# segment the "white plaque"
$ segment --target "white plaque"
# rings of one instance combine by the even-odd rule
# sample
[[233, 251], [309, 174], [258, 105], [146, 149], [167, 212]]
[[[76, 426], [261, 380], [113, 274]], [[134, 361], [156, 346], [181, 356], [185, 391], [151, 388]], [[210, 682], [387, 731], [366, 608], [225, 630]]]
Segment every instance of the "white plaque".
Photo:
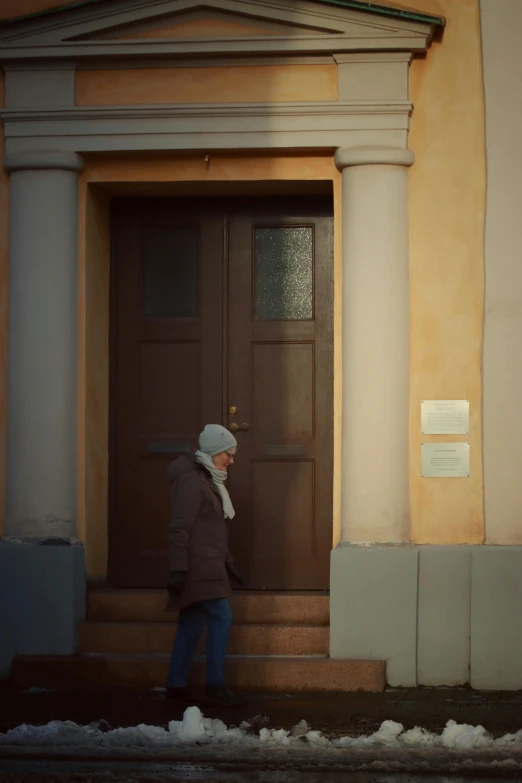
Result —
[[422, 434], [469, 434], [469, 400], [423, 400], [421, 403], [421, 430]]
[[436, 477], [440, 478], [445, 477], [470, 477], [470, 448], [469, 443], [463, 442], [455, 443], [423, 443], [421, 447], [422, 459], [422, 477]]

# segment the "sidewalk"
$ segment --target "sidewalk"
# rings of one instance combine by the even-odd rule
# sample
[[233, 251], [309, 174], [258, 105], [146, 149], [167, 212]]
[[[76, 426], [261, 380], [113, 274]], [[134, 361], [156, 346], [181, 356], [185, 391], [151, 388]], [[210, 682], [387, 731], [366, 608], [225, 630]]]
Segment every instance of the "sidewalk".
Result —
[[[433, 732], [441, 732], [448, 720], [482, 726], [495, 737], [522, 729], [522, 691], [492, 692], [479, 692], [463, 688], [390, 689], [378, 694], [360, 692], [333, 694], [253, 694], [246, 707], [239, 710], [222, 710], [203, 708], [206, 717], [222, 719], [229, 727], [258, 716], [255, 725], [289, 729], [304, 719], [313, 729], [322, 732], [331, 739], [347, 735], [354, 736], [367, 735], [377, 731], [383, 720], [392, 720], [404, 724], [405, 729], [421, 726]], [[165, 726], [170, 720], [181, 720], [184, 709], [166, 699], [162, 692], [125, 690], [76, 690], [28, 693], [7, 684], [0, 684], [0, 733], [23, 723], [37, 725], [56, 720], [69, 720], [82, 725], [103, 720], [108, 729], [142, 724]]]
[[522, 692], [480, 693], [465, 689], [390, 689], [384, 693], [253, 695], [247, 707], [240, 710], [208, 710], [188, 710], [181, 724], [184, 710], [166, 699], [162, 692], [126, 690], [23, 691], [8, 685], [0, 685], [0, 732], [26, 724], [0, 744], [0, 781], [27, 781], [24, 774], [38, 774], [30, 783], [60, 783], [117, 780], [119, 772], [133, 773], [120, 779], [126, 783], [169, 783], [192, 780], [196, 783], [264, 783], [273, 780], [318, 783], [328, 780], [352, 780], [359, 783], [418, 780], [412, 774], [438, 783], [461, 775], [485, 783], [500, 775], [509, 780], [522, 780], [522, 723]]

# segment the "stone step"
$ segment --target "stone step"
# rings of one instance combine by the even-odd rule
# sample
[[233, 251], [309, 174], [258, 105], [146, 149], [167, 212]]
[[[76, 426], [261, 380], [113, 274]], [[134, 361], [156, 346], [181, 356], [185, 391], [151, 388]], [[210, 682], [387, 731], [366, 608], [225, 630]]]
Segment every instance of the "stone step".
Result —
[[[232, 602], [235, 624], [270, 625], [306, 625], [329, 626], [329, 596], [325, 594], [303, 593], [259, 593], [239, 592], [234, 594]], [[88, 599], [88, 620], [99, 622], [160, 622], [167, 623], [176, 621], [176, 613], [167, 609], [168, 596], [165, 590], [99, 588], [89, 590]]]
[[[176, 628], [176, 623], [89, 622], [80, 625], [78, 639], [78, 652], [87, 653], [169, 653], [172, 649]], [[324, 626], [250, 625], [233, 625], [228, 649], [231, 654], [252, 655], [310, 655], [327, 654], [329, 650], [329, 628]], [[204, 652], [204, 638], [199, 649]]]
[[[332, 660], [325, 656], [231, 656], [227, 663], [227, 682], [231, 688], [256, 692], [290, 692], [301, 691], [330, 692], [362, 691], [381, 692], [385, 687], [385, 663], [381, 661], [345, 660]], [[165, 685], [168, 671], [169, 655], [91, 654], [79, 654], [74, 656], [19, 656], [13, 660], [12, 679], [16, 685], [27, 687], [32, 686], [52, 688], [119, 687], [147, 689]], [[194, 679], [201, 684], [203, 680], [204, 662], [198, 659], [194, 667]]]

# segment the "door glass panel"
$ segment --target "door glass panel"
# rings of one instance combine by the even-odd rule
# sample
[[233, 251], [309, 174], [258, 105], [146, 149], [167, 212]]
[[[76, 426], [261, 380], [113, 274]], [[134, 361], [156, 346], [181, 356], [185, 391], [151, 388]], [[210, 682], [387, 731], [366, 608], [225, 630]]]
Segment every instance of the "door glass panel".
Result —
[[309, 320], [313, 318], [313, 229], [310, 225], [299, 227], [276, 227], [256, 228], [254, 234], [254, 306], [255, 318], [261, 320]]
[[143, 271], [143, 316], [148, 317], [197, 317], [198, 313], [199, 232], [197, 227], [148, 226], [144, 228], [142, 257]]

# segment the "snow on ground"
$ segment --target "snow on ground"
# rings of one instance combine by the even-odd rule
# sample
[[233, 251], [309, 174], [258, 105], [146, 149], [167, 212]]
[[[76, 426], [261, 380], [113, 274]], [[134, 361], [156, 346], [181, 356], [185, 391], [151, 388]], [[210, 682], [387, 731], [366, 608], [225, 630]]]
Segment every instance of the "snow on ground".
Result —
[[167, 750], [173, 747], [196, 745], [225, 745], [246, 748], [291, 748], [364, 750], [377, 749], [401, 750], [414, 749], [480, 750], [499, 751], [510, 749], [522, 754], [522, 731], [495, 739], [481, 726], [473, 726], [449, 721], [440, 736], [420, 727], [405, 731], [403, 725], [390, 720], [383, 722], [377, 732], [368, 736], [348, 737], [331, 740], [302, 721], [291, 730], [262, 728], [255, 734], [250, 724], [245, 722], [239, 727], [228, 728], [221, 720], [205, 718], [198, 707], [189, 707], [185, 712], [182, 721], [171, 721], [166, 728], [142, 724], [135, 727], [106, 731], [98, 724], [81, 726], [71, 721], [54, 721], [42, 726], [21, 725], [0, 736], [0, 746], [47, 747], [79, 747], [86, 748]]

